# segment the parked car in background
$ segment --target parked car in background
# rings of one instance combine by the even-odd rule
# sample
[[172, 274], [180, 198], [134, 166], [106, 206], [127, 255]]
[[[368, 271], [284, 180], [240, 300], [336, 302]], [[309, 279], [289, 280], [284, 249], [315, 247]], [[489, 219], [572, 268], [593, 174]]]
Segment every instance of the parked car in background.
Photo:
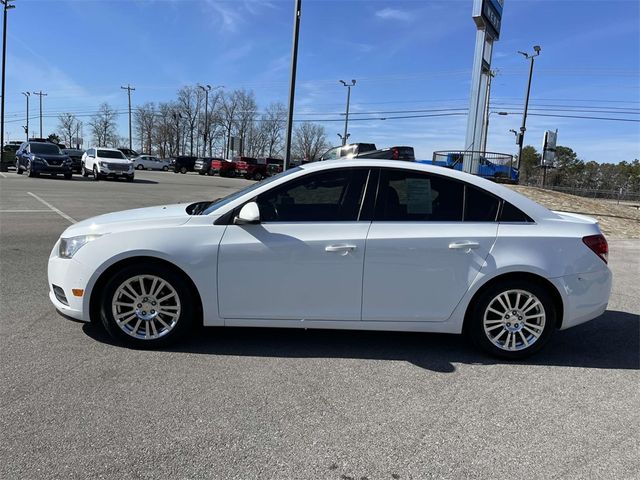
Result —
[[[482, 177], [505, 183], [513, 183], [517, 184], [519, 180], [519, 170], [510, 164], [501, 164], [490, 160], [484, 155], [503, 155], [501, 154], [494, 154], [487, 152], [479, 157], [477, 161], [478, 169], [476, 174]], [[425, 163], [453, 169], [461, 171], [463, 170], [465, 152], [448, 152], [442, 161], [435, 158], [431, 160], [419, 161], [419, 163]]]
[[8, 167], [13, 167], [16, 163], [16, 153], [20, 146], [20, 144], [13, 143], [9, 143], [5, 145], [4, 144], [2, 158], [0, 165], [0, 171], [8, 171]]
[[236, 168], [236, 174], [245, 178], [259, 181], [268, 176], [267, 162], [265, 158], [258, 159], [250, 157], [235, 157], [233, 161], [234, 161]]
[[31, 177], [36, 177], [42, 174], [49, 174], [53, 176], [61, 174], [67, 179], [72, 179], [72, 162], [68, 155], [64, 154], [57, 145], [49, 142], [34, 142], [30, 141], [22, 143], [16, 153], [16, 173], [21, 174], [25, 172]]
[[205, 157], [199, 157], [196, 161], [194, 165], [194, 170], [201, 175], [212, 175], [211, 168], [211, 158]]
[[62, 150], [66, 155], [68, 155], [72, 162], [72, 169], [74, 173], [81, 173], [82, 169], [82, 157], [84, 154], [84, 150], [78, 149], [67, 148]]
[[128, 148], [122, 147], [124, 148], [118, 148], [125, 156], [126, 157], [131, 160], [141, 155], [141, 154], [134, 150]]
[[96, 181], [105, 178], [113, 178], [111, 179], [123, 178], [131, 182], [134, 180], [134, 170], [133, 163], [118, 149], [98, 147], [93, 147], [88, 149], [83, 156], [82, 163], [82, 173], [85, 178], [91, 174]]
[[211, 162], [211, 171], [210, 169], [212, 175], [218, 174], [222, 177], [229, 177], [236, 176], [236, 163], [232, 161], [223, 159], [213, 159]]
[[148, 155], [139, 155], [131, 160], [137, 170], [141, 170], [145, 169], [152, 170], [158, 170], [169, 171], [169, 162], [166, 160], [162, 160], [154, 156]]
[[188, 172], [194, 171], [194, 167], [196, 160], [197, 162], [197, 157], [189, 156], [176, 156], [174, 164], [174, 173], [180, 173], [185, 174]]
[[372, 159], [379, 159], [400, 160], [415, 161], [415, 156], [413, 147], [403, 146], [397, 146], [381, 149], [377, 149], [376, 145], [371, 143], [354, 143], [341, 146], [333, 147], [327, 151], [320, 157], [320, 161], [339, 159], [361, 158]]
[[[309, 164], [295, 168], [214, 201], [143, 208], [86, 219], [67, 228], [53, 247], [48, 264], [49, 297], [58, 311], [79, 321], [99, 321], [116, 340], [139, 348], [168, 345], [189, 333], [195, 322], [209, 326], [314, 328], [463, 333], [488, 354], [517, 360], [539, 351], [557, 332], [596, 318], [606, 310], [613, 276], [607, 266], [608, 246], [596, 220], [582, 215], [551, 211], [506, 187], [468, 173], [412, 162], [353, 159]], [[265, 286], [277, 281], [279, 294]], [[595, 325], [590, 334], [599, 335]]]

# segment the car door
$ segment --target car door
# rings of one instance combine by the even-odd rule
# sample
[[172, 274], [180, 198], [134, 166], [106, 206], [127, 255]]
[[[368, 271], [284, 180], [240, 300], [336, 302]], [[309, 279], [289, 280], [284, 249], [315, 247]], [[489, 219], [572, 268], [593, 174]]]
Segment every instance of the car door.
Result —
[[362, 279], [365, 239], [370, 222], [363, 218], [361, 208], [369, 175], [369, 168], [336, 168], [307, 174], [276, 187], [257, 197], [261, 220], [259, 224], [228, 226], [221, 241], [218, 259], [218, 295], [220, 316], [226, 319], [340, 320], [361, 320]]
[[367, 238], [363, 285], [363, 320], [376, 321], [446, 321], [486, 262], [490, 260], [490, 252], [496, 238], [498, 225], [497, 221], [500, 199], [463, 182], [443, 176], [402, 169], [383, 169], [380, 174], [374, 217]]

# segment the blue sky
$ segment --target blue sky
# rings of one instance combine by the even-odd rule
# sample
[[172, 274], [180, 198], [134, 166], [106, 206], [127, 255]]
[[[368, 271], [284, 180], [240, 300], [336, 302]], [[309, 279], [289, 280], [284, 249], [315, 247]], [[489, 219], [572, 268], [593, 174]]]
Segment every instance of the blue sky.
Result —
[[[254, 90], [260, 106], [287, 99], [294, 0], [15, 0], [16, 9], [9, 11], [6, 103], [8, 139], [22, 139], [26, 100], [19, 92], [44, 90], [44, 134], [56, 130], [58, 113], [71, 112], [87, 116], [105, 101], [123, 112], [127, 106], [126, 92], [119, 87], [128, 83], [135, 87], [133, 104], [171, 100], [180, 86], [199, 83]], [[422, 1], [346, 0], [303, 0], [296, 103], [296, 119], [340, 119], [347, 93], [337, 80], [358, 79], [352, 94], [352, 118], [388, 117], [403, 114], [369, 112], [467, 108], [475, 39], [471, 0]], [[536, 62], [530, 113], [580, 115], [640, 120], [640, 2], [636, 0], [505, 0], [501, 39], [495, 45], [492, 67], [499, 70], [492, 87], [492, 111], [521, 112], [529, 64], [515, 52], [540, 44], [543, 52]], [[585, 160], [612, 162], [640, 158], [640, 123], [534, 116], [528, 119], [526, 143], [540, 148], [544, 129], [559, 129], [559, 143], [573, 148]], [[459, 116], [350, 122], [351, 141], [414, 145], [419, 156], [430, 158], [433, 150], [463, 148], [467, 117]], [[489, 150], [515, 153], [514, 137], [508, 129], [520, 127], [520, 113], [490, 116]], [[342, 122], [324, 122], [331, 142], [337, 144]], [[38, 98], [31, 97], [31, 131], [37, 133]], [[126, 114], [119, 117], [120, 134], [126, 136]]]

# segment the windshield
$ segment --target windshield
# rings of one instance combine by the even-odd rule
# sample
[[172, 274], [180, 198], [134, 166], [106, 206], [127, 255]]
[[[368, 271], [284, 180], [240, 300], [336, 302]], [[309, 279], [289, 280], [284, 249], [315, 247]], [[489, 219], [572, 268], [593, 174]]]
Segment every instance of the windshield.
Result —
[[301, 170], [301, 167], [294, 167], [260, 182], [258, 182], [243, 189], [213, 202], [200, 214], [207, 215], [226, 205], [240, 197], [267, 184]]
[[61, 151], [56, 145], [43, 143], [30, 143], [30, 151], [33, 153], [38, 154], [61, 155]]
[[126, 159], [122, 152], [115, 150], [117, 151], [109, 150], [98, 150], [97, 155], [97, 156], [101, 158], [122, 159]]

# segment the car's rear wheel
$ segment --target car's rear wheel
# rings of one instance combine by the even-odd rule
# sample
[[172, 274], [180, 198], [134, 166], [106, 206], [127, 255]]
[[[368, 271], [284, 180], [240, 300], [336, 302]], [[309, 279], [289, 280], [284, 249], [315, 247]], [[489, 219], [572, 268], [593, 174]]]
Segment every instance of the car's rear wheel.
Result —
[[538, 351], [547, 343], [556, 327], [556, 312], [554, 303], [548, 291], [538, 284], [526, 281], [510, 281], [493, 285], [481, 294], [474, 305], [468, 331], [473, 342], [481, 349], [495, 356], [513, 359], [524, 358]]
[[162, 170], [166, 172], [167, 170], [168, 172], [168, 168], [167, 166], [163, 166], [162, 169]]
[[144, 168], [145, 167], [141, 164], [140, 164], [136, 166], [136, 169], [139, 170], [143, 170]]
[[255, 181], [261, 181], [264, 177], [261, 172], [256, 172], [253, 177]]
[[101, 301], [101, 320], [108, 333], [114, 338], [132, 346], [138, 347], [167, 345], [177, 340], [190, 330], [194, 312], [193, 307], [194, 301], [185, 281], [179, 274], [156, 265], [144, 263], [127, 267], [115, 274], [105, 285]]

